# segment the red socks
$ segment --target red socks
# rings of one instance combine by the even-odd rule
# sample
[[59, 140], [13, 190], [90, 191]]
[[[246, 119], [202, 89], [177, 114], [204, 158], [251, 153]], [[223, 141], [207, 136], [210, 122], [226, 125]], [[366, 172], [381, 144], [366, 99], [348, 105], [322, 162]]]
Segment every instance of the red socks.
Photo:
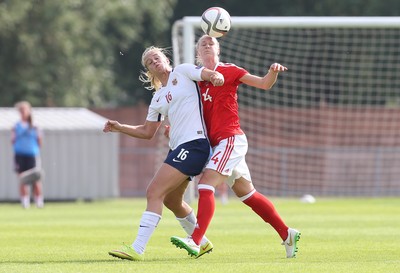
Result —
[[[272, 202], [263, 195], [256, 191], [242, 202], [251, 207], [253, 211], [257, 213], [263, 220], [271, 225], [277, 232], [283, 241], [287, 239], [288, 233], [288, 228], [283, 221], [276, 210]], [[193, 233], [192, 238], [197, 245], [200, 245], [202, 239], [212, 219], [215, 209], [215, 202], [214, 193], [215, 189], [211, 186], [201, 184], [199, 187], [199, 198], [198, 203], [197, 224]]]
[[197, 245], [200, 245], [202, 239], [205, 234], [208, 227], [212, 219], [215, 209], [214, 187], [208, 185], [200, 184], [199, 187], [199, 198], [198, 202], [197, 223], [195, 229], [192, 235], [192, 238]]
[[287, 239], [288, 233], [288, 228], [283, 221], [276, 210], [272, 202], [263, 195], [255, 191], [252, 195], [243, 201], [247, 206], [251, 207], [253, 211], [257, 213], [264, 221], [268, 223], [276, 230], [283, 241]]

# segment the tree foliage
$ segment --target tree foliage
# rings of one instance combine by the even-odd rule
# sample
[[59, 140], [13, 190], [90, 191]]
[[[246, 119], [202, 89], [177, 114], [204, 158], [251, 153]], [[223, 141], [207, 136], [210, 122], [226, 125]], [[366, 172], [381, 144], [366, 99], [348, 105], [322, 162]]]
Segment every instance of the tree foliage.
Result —
[[[37, 106], [100, 106], [116, 104], [127, 99], [138, 85], [136, 79], [139, 74], [139, 67], [131, 63], [140, 63], [140, 55], [144, 45], [154, 43], [168, 28], [168, 20], [171, 15], [174, 1], [118, 0], [98, 0], [94, 1], [82, 0], [57, 1], [49, 0], [8, 0], [0, 2], [0, 106], [9, 106], [20, 99], [27, 99]], [[148, 31], [152, 35], [145, 35]], [[128, 52], [126, 58], [124, 52]]]
[[321, 0], [317, 1], [313, 0], [252, 0], [248, 1], [238, 0], [205, 0], [201, 1], [195, 0], [178, 0], [173, 19], [174, 20], [180, 19], [185, 16], [200, 16], [205, 9], [214, 6], [218, 6], [227, 9], [232, 16], [396, 16], [400, 15], [400, 1], [396, 0], [387, 0], [383, 1], [379, 0]]
[[25, 99], [31, 101], [34, 106], [103, 106], [133, 104], [150, 99], [151, 93], [144, 89], [138, 79], [141, 68], [140, 59], [144, 48], [153, 44], [164, 47], [170, 47], [170, 27], [175, 20], [187, 16], [199, 16], [209, 6], [220, 6], [225, 8], [234, 16], [390, 16], [399, 15], [400, 0], [322, 0], [318, 1], [308, 0], [257, 0], [245, 2], [237, 0], [202, 0], [84, 0], [0, 0], [0, 106], [12, 106], [17, 100]]

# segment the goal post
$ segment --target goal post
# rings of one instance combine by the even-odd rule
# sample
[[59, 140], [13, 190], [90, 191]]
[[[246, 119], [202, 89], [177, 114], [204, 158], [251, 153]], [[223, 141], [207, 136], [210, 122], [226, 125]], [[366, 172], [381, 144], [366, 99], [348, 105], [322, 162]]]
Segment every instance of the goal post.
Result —
[[[247, 28], [254, 29], [273, 28], [277, 29], [282, 28], [362, 28], [400, 28], [400, 17], [283, 17], [260, 17], [231, 17], [232, 25], [232, 30]], [[200, 30], [200, 17], [189, 16], [175, 22], [172, 29], [172, 40], [174, 56], [174, 63], [178, 64], [183, 62], [188, 63], [194, 63], [195, 32]]]
[[[232, 17], [232, 28], [227, 35], [219, 39], [221, 50], [220, 58], [222, 62], [230, 62], [247, 69], [250, 73], [261, 76], [266, 74], [270, 65], [275, 62], [285, 65], [289, 70], [279, 75], [277, 83], [270, 91], [264, 91], [244, 85], [239, 86], [239, 109], [241, 124], [249, 140], [249, 149], [246, 159], [256, 188], [262, 193], [275, 196], [300, 196], [304, 194], [323, 196], [400, 196], [400, 17]], [[174, 24], [172, 34], [174, 64], [195, 62], [195, 43], [202, 34], [200, 27], [200, 17], [185, 17]]]

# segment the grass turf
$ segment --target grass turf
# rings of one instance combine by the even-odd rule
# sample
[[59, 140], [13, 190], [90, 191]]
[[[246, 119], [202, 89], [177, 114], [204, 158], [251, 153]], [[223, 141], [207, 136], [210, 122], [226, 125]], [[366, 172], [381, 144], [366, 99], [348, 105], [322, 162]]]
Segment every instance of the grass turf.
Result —
[[231, 272], [400, 272], [400, 198], [370, 199], [318, 199], [315, 204], [304, 204], [294, 199], [272, 199], [287, 224], [300, 230], [302, 234], [299, 244], [299, 251], [297, 259], [285, 259], [284, 247], [280, 245], [281, 240], [273, 229], [259, 218], [246, 206], [232, 198], [229, 204], [224, 206], [217, 202], [217, 209], [207, 235], [214, 245], [214, 251], [198, 259], [189, 258], [185, 251], [172, 246], [168, 240], [171, 235], [184, 236], [184, 232], [170, 211], [164, 210], [163, 218], [148, 244], [144, 262], [135, 262], [116, 259], [106, 253], [124, 242], [131, 243], [136, 234], [140, 217], [145, 207], [145, 199], [126, 199], [102, 201], [89, 203], [48, 203], [44, 209], [32, 208], [24, 211], [18, 204], [0, 204], [0, 272], [180, 272]]

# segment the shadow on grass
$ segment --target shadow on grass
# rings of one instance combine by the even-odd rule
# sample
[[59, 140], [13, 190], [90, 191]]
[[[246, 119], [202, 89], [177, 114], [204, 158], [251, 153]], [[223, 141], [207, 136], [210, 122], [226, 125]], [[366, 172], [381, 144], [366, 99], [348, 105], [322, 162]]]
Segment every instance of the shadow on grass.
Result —
[[20, 265], [51, 264], [82, 264], [103, 263], [134, 263], [159, 262], [164, 262], [168, 261], [169, 262], [182, 261], [182, 259], [149, 259], [142, 261], [133, 261], [122, 259], [113, 258], [109, 259], [87, 260], [63, 260], [41, 261], [2, 261], [1, 264], [4, 265]]
[[3, 261], [2, 264], [5, 265], [9, 264], [10, 265], [15, 265], [22, 264], [20, 265], [27, 264], [66, 264], [71, 263], [82, 264], [99, 263], [118, 262], [118, 260], [108, 259], [103, 259], [101, 260], [62, 260], [42, 261]]

